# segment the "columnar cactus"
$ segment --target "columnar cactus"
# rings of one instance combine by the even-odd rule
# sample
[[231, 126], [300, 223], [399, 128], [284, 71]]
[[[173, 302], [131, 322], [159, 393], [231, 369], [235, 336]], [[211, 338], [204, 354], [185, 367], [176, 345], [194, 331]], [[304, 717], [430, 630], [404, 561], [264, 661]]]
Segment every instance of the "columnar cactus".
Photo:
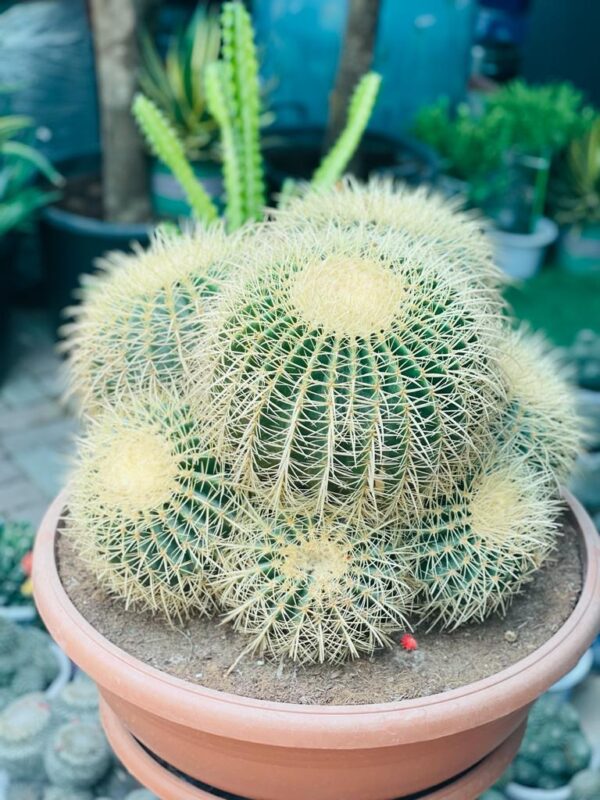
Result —
[[248, 260], [246, 281], [224, 296], [195, 370], [205, 415], [217, 450], [230, 460], [235, 477], [279, 506], [299, 506], [318, 511], [340, 507], [350, 516], [380, 517], [420, 506], [427, 491], [451, 487], [458, 470], [466, 471], [483, 446], [489, 431], [489, 418], [500, 409], [495, 363], [500, 302], [493, 309], [467, 273], [443, 262], [435, 249], [392, 230], [381, 232], [359, 227], [347, 230], [334, 229], [265, 235]]
[[98, 722], [86, 721], [72, 721], [61, 726], [54, 732], [44, 755], [44, 764], [47, 777], [52, 784], [65, 789], [89, 789], [96, 785], [107, 773], [112, 763], [112, 753], [101, 728]]
[[155, 397], [133, 399], [108, 408], [93, 421], [80, 449], [80, 464], [72, 482], [69, 509], [68, 527], [81, 554], [106, 588], [129, 603], [176, 618], [194, 611], [204, 613], [212, 606], [203, 572], [209, 566], [213, 539], [227, 523], [228, 486], [217, 460], [204, 447], [193, 416], [172, 397], [162, 394]]
[[22, 778], [31, 779], [43, 777], [43, 752], [51, 730], [51, 712], [49, 704], [41, 693], [27, 695], [15, 701], [0, 713], [0, 769], [5, 770], [11, 778]]
[[277, 658], [284, 656], [307, 663], [327, 660], [333, 662], [372, 652], [378, 647], [390, 643], [392, 632], [407, 624], [406, 615], [414, 593], [414, 586], [400, 560], [398, 551], [383, 532], [374, 532], [367, 526], [357, 529], [334, 519], [312, 519], [304, 515], [277, 516], [265, 511], [249, 515], [247, 520], [238, 519], [237, 535], [223, 542], [219, 548], [222, 578], [216, 582], [219, 600], [228, 612], [226, 618], [251, 637], [248, 649]]
[[209, 231], [199, 230], [177, 236], [156, 234], [149, 249], [131, 254], [111, 253], [101, 261], [99, 274], [87, 277], [81, 288], [83, 302], [73, 309], [74, 321], [63, 328], [64, 346], [69, 355], [71, 391], [78, 396], [86, 409], [107, 395], [121, 395], [124, 391], [152, 389], [158, 386], [177, 387], [182, 379], [182, 350], [185, 341], [199, 335], [204, 324], [204, 315], [221, 289], [227, 273], [227, 259], [236, 238], [226, 238], [220, 226]]
[[[504, 610], [553, 549], [559, 512], [557, 484], [565, 479], [579, 446], [578, 424], [567, 384], [546, 346], [522, 331], [511, 332], [489, 248], [477, 222], [422, 191], [398, 190], [386, 182], [350, 183], [293, 200], [272, 220], [219, 244], [220, 258], [206, 257], [225, 276], [200, 314], [182, 298], [177, 279], [165, 312], [165, 276], [145, 282], [142, 316], [137, 291], [100, 301], [90, 292], [79, 319], [91, 318], [86, 306], [98, 303], [105, 338], [94, 370], [94, 339], [89, 337], [84, 391], [96, 404], [72, 482], [67, 528], [103, 586], [130, 603], [176, 618], [217, 609], [246, 637], [239, 650], [304, 662], [335, 662], [372, 653], [414, 623], [454, 627]], [[151, 275], [170, 274], [182, 244], [176, 238], [154, 247]], [[121, 346], [140, 317], [145, 320], [134, 357]]]

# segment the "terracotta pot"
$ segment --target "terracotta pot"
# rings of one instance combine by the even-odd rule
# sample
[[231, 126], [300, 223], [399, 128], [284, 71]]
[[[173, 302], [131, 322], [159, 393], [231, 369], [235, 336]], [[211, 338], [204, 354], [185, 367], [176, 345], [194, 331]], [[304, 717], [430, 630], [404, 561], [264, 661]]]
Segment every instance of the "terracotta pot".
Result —
[[60, 582], [55, 559], [55, 535], [66, 498], [60, 496], [50, 508], [40, 528], [34, 554], [35, 600], [48, 629], [71, 658], [98, 683], [104, 703], [129, 731], [154, 754], [184, 774], [234, 794], [267, 800], [389, 800], [437, 786], [468, 770], [503, 744], [525, 722], [530, 704], [576, 664], [600, 628], [600, 538], [581, 505], [567, 492], [565, 496], [578, 524], [584, 558], [584, 585], [575, 610], [555, 635], [533, 653], [500, 673], [443, 694], [399, 702], [358, 706], [311, 706], [268, 702], [215, 691], [174, 678], [135, 659], [106, 640], [75, 609]]
[[[139, 744], [105, 703], [101, 703], [101, 719], [111, 745], [121, 762], [132, 775], [163, 800], [214, 800], [215, 794], [196, 787], [190, 782], [172, 773], [159, 763]], [[515, 756], [518, 751], [525, 728], [525, 723], [497, 748], [464, 774], [444, 785], [425, 794], [419, 794], [419, 800], [472, 800], [477, 797], [499, 779]]]

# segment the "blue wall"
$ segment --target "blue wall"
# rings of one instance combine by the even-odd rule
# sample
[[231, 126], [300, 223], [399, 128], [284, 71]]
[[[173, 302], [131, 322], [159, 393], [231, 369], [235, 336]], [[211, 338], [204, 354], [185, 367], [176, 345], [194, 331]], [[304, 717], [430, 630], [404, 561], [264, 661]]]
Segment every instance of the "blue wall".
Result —
[[[418, 107], [444, 94], [457, 101], [464, 97], [469, 71], [471, 42], [476, 9], [476, 0], [384, 0], [380, 22], [374, 67], [385, 75], [382, 90], [370, 128], [393, 135], [407, 130]], [[270, 98], [277, 114], [277, 125], [321, 125], [326, 121], [328, 97], [335, 76], [347, 11], [347, 0], [254, 0], [253, 7], [264, 78], [277, 81]]]

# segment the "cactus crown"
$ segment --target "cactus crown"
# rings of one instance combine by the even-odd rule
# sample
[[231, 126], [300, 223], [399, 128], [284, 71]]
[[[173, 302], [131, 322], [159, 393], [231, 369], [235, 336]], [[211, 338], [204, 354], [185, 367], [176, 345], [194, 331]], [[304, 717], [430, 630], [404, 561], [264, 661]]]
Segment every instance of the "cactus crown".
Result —
[[272, 220], [225, 240], [219, 232], [160, 241], [149, 256], [133, 255], [129, 273], [140, 277], [127, 294], [118, 288], [130, 279], [116, 270], [106, 277], [102, 297], [90, 290], [79, 318], [111, 321], [105, 337], [91, 337], [74, 362], [94, 400], [72, 483], [68, 528], [101, 584], [128, 602], [173, 618], [220, 609], [248, 641], [239, 650], [305, 662], [332, 662], [369, 653], [390, 643], [393, 632], [424, 620], [452, 628], [503, 610], [550, 553], [556, 539], [557, 482], [565, 478], [580, 440], [569, 391], [545, 345], [525, 332], [508, 330], [497, 274], [476, 222], [423, 192], [396, 191], [390, 183], [348, 184], [295, 199]]

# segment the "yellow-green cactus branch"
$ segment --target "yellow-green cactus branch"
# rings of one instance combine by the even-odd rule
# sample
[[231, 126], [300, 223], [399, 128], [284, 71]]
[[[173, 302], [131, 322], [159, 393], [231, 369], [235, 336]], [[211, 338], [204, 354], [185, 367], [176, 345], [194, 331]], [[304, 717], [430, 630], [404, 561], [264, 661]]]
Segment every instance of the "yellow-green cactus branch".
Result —
[[218, 216], [216, 207], [196, 177], [188, 160], [182, 143], [173, 129], [163, 114], [153, 102], [142, 94], [138, 94], [134, 101], [132, 109], [137, 122], [151, 150], [165, 165], [170, 170], [181, 186], [196, 219], [206, 223], [214, 221]]
[[341, 178], [357, 149], [370, 118], [380, 89], [381, 77], [378, 73], [370, 72], [363, 76], [355, 88], [349, 104], [346, 125], [335, 143], [314, 174], [311, 183], [313, 188], [328, 188], [332, 186]]

